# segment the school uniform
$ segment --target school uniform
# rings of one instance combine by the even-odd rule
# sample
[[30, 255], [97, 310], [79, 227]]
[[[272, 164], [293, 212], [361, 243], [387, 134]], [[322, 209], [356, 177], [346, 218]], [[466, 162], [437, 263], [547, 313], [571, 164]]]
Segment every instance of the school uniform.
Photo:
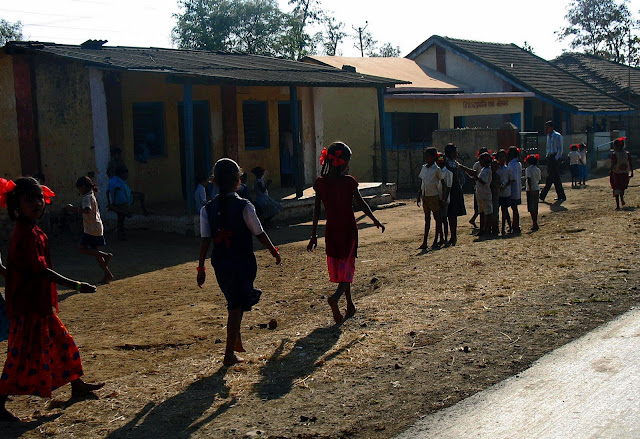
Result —
[[572, 179], [580, 179], [580, 175], [579, 166], [581, 162], [581, 155], [579, 151], [575, 150], [571, 150], [568, 154], [569, 161], [570, 165], [569, 164]]
[[419, 176], [421, 180], [421, 193], [423, 210], [426, 214], [439, 212], [440, 208], [441, 192], [441, 181], [443, 178], [442, 170], [438, 167], [436, 163], [429, 165], [423, 164]]
[[629, 172], [631, 168], [631, 156], [627, 151], [621, 150], [623, 151], [614, 151], [611, 157], [611, 161], [613, 169], [610, 175], [610, 184], [612, 188], [614, 196], [622, 194], [628, 187], [630, 177], [629, 176]]
[[103, 232], [103, 225], [95, 196], [92, 190], [83, 196], [82, 205], [82, 209], [90, 209], [89, 213], [82, 213], [83, 225], [83, 234], [80, 241], [80, 245], [94, 249], [100, 246], [106, 245], [106, 243]]
[[507, 165], [511, 172], [513, 180], [511, 184], [511, 207], [517, 210], [517, 206], [521, 204], [522, 180], [522, 165], [517, 158], [513, 158]]
[[512, 171], [505, 165], [501, 165], [503, 166], [499, 166], [496, 172], [500, 179], [499, 206], [507, 208], [511, 206], [511, 186], [510, 182], [513, 178]]
[[479, 213], [488, 215], [492, 214], [493, 210], [492, 196], [491, 192], [492, 172], [490, 166], [482, 168], [477, 177], [482, 180], [484, 184], [479, 181], [476, 182], [476, 192], [478, 203]]
[[541, 171], [538, 167], [534, 165], [530, 165], [525, 169], [527, 202], [527, 208], [528, 212], [533, 213], [538, 213], [539, 203], [539, 194], [540, 188], [539, 183], [541, 179]]
[[257, 263], [253, 250], [253, 236], [261, 235], [264, 231], [261, 224], [257, 217], [254, 206], [247, 200], [239, 197], [237, 193], [232, 192], [227, 194], [217, 196], [203, 207], [200, 212], [200, 230], [202, 238], [211, 238], [213, 245], [211, 256], [211, 263], [214, 269], [218, 284], [226, 299], [228, 310], [240, 308], [244, 311], [249, 311], [259, 301], [262, 291], [254, 287], [253, 283], [257, 274]]
[[443, 179], [445, 183], [444, 187], [442, 189], [443, 191], [449, 188], [449, 194], [443, 205], [442, 205], [440, 209], [441, 219], [443, 220], [447, 219], [448, 213], [448, 208], [451, 200], [451, 196], [450, 192], [453, 185], [453, 173], [445, 167], [441, 168], [442, 174]]

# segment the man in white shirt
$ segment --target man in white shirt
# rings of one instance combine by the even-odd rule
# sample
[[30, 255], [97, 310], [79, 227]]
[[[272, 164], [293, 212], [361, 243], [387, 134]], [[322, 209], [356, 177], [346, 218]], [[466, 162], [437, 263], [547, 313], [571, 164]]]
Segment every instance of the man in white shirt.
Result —
[[554, 185], [557, 195], [556, 201], [564, 201], [566, 198], [559, 172], [560, 158], [561, 160], [563, 149], [563, 137], [558, 132], [554, 130], [554, 123], [550, 120], [545, 123], [545, 131], [547, 134], [547, 149], [546, 153], [547, 167], [547, 173], [546, 184], [540, 194], [540, 200], [543, 202], [552, 185]]
[[419, 249], [426, 250], [428, 247], [428, 236], [430, 228], [431, 218], [432, 212], [436, 225], [435, 239], [431, 247], [436, 248], [438, 244], [437, 239], [438, 235], [437, 231], [441, 228], [440, 210], [443, 199], [443, 189], [444, 183], [442, 171], [436, 164], [437, 156], [437, 152], [436, 148], [430, 147], [425, 152], [425, 157], [426, 163], [422, 167], [419, 176], [421, 183], [417, 199], [417, 207], [422, 205], [425, 217], [425, 226], [423, 242]]

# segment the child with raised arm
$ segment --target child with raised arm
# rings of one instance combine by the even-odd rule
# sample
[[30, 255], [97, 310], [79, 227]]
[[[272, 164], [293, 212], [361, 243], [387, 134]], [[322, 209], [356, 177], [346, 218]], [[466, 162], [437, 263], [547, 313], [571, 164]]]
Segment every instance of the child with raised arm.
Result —
[[211, 254], [211, 261], [218, 284], [227, 301], [228, 314], [226, 347], [223, 363], [226, 367], [244, 361], [236, 356], [234, 352], [245, 352], [242, 342], [240, 330], [244, 312], [250, 311], [259, 301], [262, 291], [253, 285], [257, 272], [257, 264], [253, 247], [254, 236], [267, 248], [279, 265], [281, 261], [280, 254], [264, 231], [251, 202], [240, 197], [236, 192], [239, 186], [242, 170], [234, 160], [224, 158], [217, 161], [213, 170], [214, 180], [220, 191], [218, 195], [200, 210], [200, 228], [202, 240], [197, 271], [197, 284], [201, 287], [206, 280], [205, 261], [209, 247], [213, 241], [213, 250]]
[[80, 253], [94, 257], [100, 267], [104, 271], [104, 276], [100, 283], [108, 283], [113, 279], [113, 275], [108, 267], [113, 255], [109, 253], [98, 250], [98, 247], [107, 245], [103, 233], [103, 226], [97, 202], [94, 193], [97, 192], [97, 187], [89, 177], [85, 176], [78, 178], [76, 186], [83, 198], [80, 209], [70, 204], [66, 206], [67, 210], [75, 213], [82, 214], [84, 232], [80, 241], [79, 248]]
[[621, 206], [625, 206], [624, 193], [627, 188], [628, 188], [629, 180], [634, 175], [631, 156], [624, 148], [626, 139], [621, 137], [614, 141], [614, 151], [611, 157], [610, 182], [616, 202], [616, 210], [620, 210]]
[[73, 339], [52, 309], [59, 310], [56, 283], [83, 293], [91, 293], [97, 290], [95, 286], [69, 279], [52, 270], [48, 238], [35, 223], [43, 214], [45, 205], [54, 194], [51, 190], [29, 177], [23, 177], [12, 182], [0, 181], [0, 206], [8, 208], [9, 216], [15, 223], [10, 242], [6, 271], [6, 305], [10, 326], [8, 342], [8, 355], [0, 380], [0, 421], [15, 421], [19, 420], [4, 407], [9, 395], [33, 395], [50, 398], [52, 390], [71, 382], [72, 397], [80, 397], [100, 388], [104, 384], [89, 384], [82, 381], [83, 370], [78, 349]]
[[311, 238], [306, 250], [312, 252], [317, 246], [317, 229], [321, 207], [320, 202], [324, 204], [326, 214], [325, 237], [327, 260], [330, 281], [338, 284], [335, 293], [327, 299], [336, 324], [341, 324], [344, 318], [338, 307], [338, 301], [344, 292], [347, 301], [346, 318], [355, 315], [356, 309], [352, 300], [350, 287], [354, 276], [358, 244], [358, 230], [354, 214], [353, 206], [354, 200], [359, 208], [373, 221], [374, 225], [384, 232], [385, 228], [376, 218], [358, 191], [358, 183], [355, 178], [347, 174], [350, 160], [352, 156], [351, 150], [344, 142], [334, 142], [327, 148], [323, 149], [320, 159], [321, 167], [321, 174], [314, 183], [314, 189], [316, 194]]
[[532, 226], [530, 230], [533, 232], [539, 230], [537, 219], [538, 219], [539, 195], [540, 190], [539, 183], [541, 179], [541, 171], [537, 166], [539, 158], [538, 154], [533, 155], [528, 155], [525, 160], [526, 167], [525, 171], [527, 202], [527, 209], [531, 216], [532, 220]]
[[425, 223], [424, 230], [424, 237], [419, 249], [424, 250], [428, 249], [428, 237], [430, 229], [431, 217], [432, 213], [435, 221], [435, 235], [432, 248], [437, 248], [438, 244], [438, 232], [441, 228], [440, 208], [443, 203], [443, 189], [444, 183], [442, 170], [436, 163], [438, 153], [436, 148], [430, 147], [425, 150], [425, 158], [426, 164], [422, 165], [419, 177], [421, 182], [419, 189], [416, 203], [419, 208], [422, 205]]

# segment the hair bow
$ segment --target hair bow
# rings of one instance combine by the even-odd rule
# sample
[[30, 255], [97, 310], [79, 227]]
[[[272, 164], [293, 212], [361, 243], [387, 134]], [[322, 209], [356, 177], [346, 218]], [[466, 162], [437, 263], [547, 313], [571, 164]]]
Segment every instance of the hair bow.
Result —
[[51, 198], [55, 197], [56, 196], [54, 192], [48, 187], [42, 184], [41, 188], [42, 188], [45, 204], [51, 204]]
[[327, 158], [328, 152], [327, 148], [323, 148], [323, 149], [320, 156], [320, 164], [323, 166]]
[[8, 193], [12, 191], [16, 187], [15, 183], [11, 180], [7, 180], [3, 178], [0, 178], [0, 207], [7, 207], [7, 197]]
[[328, 154], [327, 157], [328, 159], [332, 160], [332, 165], [335, 167], [339, 167], [347, 163], [346, 162], [345, 160], [340, 158], [340, 155], [341, 157], [343, 151], [342, 150], [338, 150], [333, 154]]

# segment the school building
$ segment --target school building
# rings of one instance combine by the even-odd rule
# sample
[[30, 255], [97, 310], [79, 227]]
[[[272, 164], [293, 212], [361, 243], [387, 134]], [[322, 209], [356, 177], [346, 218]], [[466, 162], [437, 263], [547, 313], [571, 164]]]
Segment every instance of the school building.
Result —
[[[110, 156], [110, 146], [122, 147], [129, 172], [129, 184], [135, 190], [146, 193], [150, 204], [174, 203], [192, 210], [196, 175], [208, 175], [213, 161], [224, 156], [236, 159], [246, 171], [258, 166], [266, 168], [277, 187], [281, 174], [281, 133], [289, 131], [293, 140], [293, 171], [297, 178], [297, 189], [312, 183], [318, 172], [318, 159], [322, 147], [336, 139], [347, 141], [361, 159], [354, 161], [350, 169], [359, 180], [371, 179], [371, 160], [366, 151], [374, 134], [367, 129], [377, 124], [378, 112], [364, 113], [352, 110], [360, 106], [378, 108], [380, 91], [403, 81], [365, 75], [329, 67], [247, 54], [134, 47], [109, 47], [102, 41], [89, 40], [81, 45], [29, 42], [9, 42], [0, 52], [0, 144], [2, 148], [0, 175], [6, 178], [43, 173], [48, 185], [57, 192], [56, 205], [77, 201], [76, 178], [94, 171], [103, 198], [107, 183], [106, 169]], [[339, 95], [342, 102], [359, 101], [347, 106], [323, 106], [323, 95]]]

